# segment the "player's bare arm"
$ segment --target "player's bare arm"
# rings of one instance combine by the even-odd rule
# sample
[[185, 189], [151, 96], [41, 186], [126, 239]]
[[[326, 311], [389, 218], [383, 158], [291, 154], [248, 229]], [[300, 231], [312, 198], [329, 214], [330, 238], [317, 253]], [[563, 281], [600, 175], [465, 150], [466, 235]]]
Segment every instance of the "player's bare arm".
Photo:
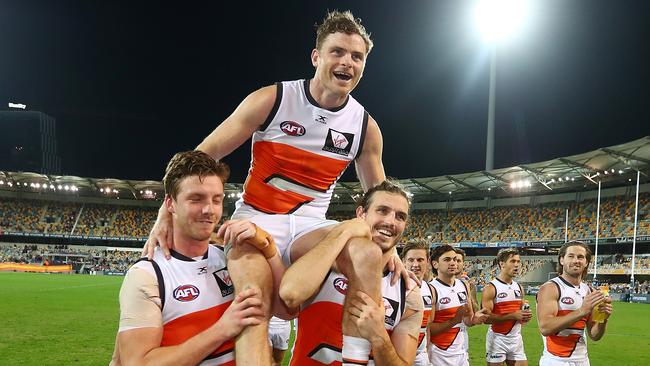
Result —
[[302, 256], [288, 268], [281, 282], [279, 293], [280, 297], [291, 311], [296, 311], [302, 303], [314, 295], [319, 289], [323, 281], [334, 264], [337, 258], [349, 240], [354, 237], [364, 237], [370, 240], [371, 234], [368, 225], [361, 219], [357, 218], [342, 222], [334, 227], [317, 245]]
[[[223, 158], [250, 138], [255, 131], [264, 123], [274, 105], [277, 92], [277, 86], [267, 86], [252, 93], [246, 97], [229, 117], [225, 120], [197, 146], [197, 150], [205, 152], [217, 160]], [[143, 254], [151, 260], [156, 245], [160, 245], [167, 259], [171, 258], [169, 250], [173, 247], [171, 217], [163, 205], [159, 210], [157, 218], [143, 249]]]
[[589, 294], [583, 299], [583, 304], [580, 308], [569, 313], [563, 316], [557, 318], [559, 293], [557, 286], [552, 283], [548, 282], [541, 286], [538, 296], [537, 313], [539, 329], [543, 336], [553, 335], [566, 328], [580, 319], [589, 315], [597, 304], [605, 299], [603, 295], [600, 291], [596, 291]]
[[358, 178], [365, 192], [372, 187], [384, 181], [386, 177], [382, 161], [383, 141], [382, 134], [376, 121], [369, 115], [365, 139], [363, 145], [363, 149], [355, 161], [355, 167]]
[[221, 159], [229, 154], [249, 139], [252, 135], [264, 122], [269, 115], [276, 100], [277, 86], [268, 86], [257, 90], [246, 97], [229, 117], [224, 121], [198, 145], [196, 149], [205, 152], [217, 160]]

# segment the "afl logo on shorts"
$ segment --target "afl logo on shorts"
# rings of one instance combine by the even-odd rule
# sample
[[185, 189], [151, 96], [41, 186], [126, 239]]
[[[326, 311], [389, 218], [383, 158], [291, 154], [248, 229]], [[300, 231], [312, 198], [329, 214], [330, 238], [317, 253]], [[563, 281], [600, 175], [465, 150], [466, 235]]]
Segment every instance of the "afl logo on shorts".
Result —
[[183, 302], [187, 302], [192, 301], [199, 297], [200, 292], [196, 286], [190, 285], [182, 285], [173, 290], [173, 297], [177, 300]]
[[564, 304], [570, 305], [574, 304], [574, 299], [570, 297], [564, 297], [559, 301]]
[[292, 136], [302, 136], [306, 133], [306, 129], [301, 125], [296, 122], [292, 121], [285, 121], [281, 123], [280, 128], [285, 134]]
[[451, 302], [451, 298], [447, 297], [444, 297], [439, 300], [439, 303], [443, 305], [445, 304], [449, 304]]
[[497, 298], [502, 299], [507, 297], [507, 293], [502, 293], [504, 292], [500, 293], [497, 296]]
[[336, 278], [333, 283], [334, 288], [339, 292], [344, 295], [347, 295], [348, 283], [347, 279], [341, 278]]

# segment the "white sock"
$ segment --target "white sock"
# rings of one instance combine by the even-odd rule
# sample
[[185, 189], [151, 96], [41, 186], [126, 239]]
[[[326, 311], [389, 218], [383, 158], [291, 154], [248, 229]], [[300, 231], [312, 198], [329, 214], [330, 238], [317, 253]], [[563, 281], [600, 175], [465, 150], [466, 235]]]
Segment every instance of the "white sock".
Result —
[[363, 338], [343, 335], [342, 360], [342, 366], [350, 366], [367, 365], [371, 348], [370, 342]]

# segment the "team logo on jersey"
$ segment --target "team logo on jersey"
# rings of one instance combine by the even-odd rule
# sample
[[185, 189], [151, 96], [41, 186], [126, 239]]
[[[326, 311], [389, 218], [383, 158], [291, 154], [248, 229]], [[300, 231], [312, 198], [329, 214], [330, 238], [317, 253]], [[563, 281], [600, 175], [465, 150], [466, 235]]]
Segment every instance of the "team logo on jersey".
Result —
[[196, 299], [200, 295], [200, 291], [196, 286], [190, 285], [182, 285], [173, 290], [173, 296], [177, 301], [186, 302], [192, 301]]
[[292, 121], [285, 121], [281, 123], [280, 128], [285, 134], [292, 136], [302, 136], [306, 133], [306, 129], [300, 124], [296, 122]]
[[514, 290], [515, 299], [516, 298], [521, 298], [522, 296], [521, 291], [519, 290]]
[[341, 155], [346, 156], [350, 153], [354, 139], [354, 134], [337, 131], [330, 128], [324, 145], [322, 150]]
[[314, 121], [322, 124], [326, 124], [327, 123], [326, 121], [327, 117], [321, 115], [317, 115], [317, 116], [314, 120]]
[[447, 297], [444, 297], [439, 300], [439, 303], [443, 305], [448, 304], [451, 302], [451, 298]]
[[570, 297], [565, 297], [561, 298], [560, 302], [567, 305], [571, 305], [574, 304], [574, 299]]
[[347, 294], [348, 284], [348, 280], [344, 278], [338, 277], [333, 281], [333, 285], [336, 290], [342, 294], [345, 295]]
[[395, 325], [398, 312], [399, 308], [399, 305], [397, 301], [390, 299], [384, 297], [383, 299], [385, 310], [385, 324], [392, 326]]
[[502, 292], [498, 294], [497, 297], [497, 298], [502, 299], [507, 297], [507, 293], [503, 292]]
[[467, 293], [464, 291], [457, 293], [458, 298], [461, 304], [463, 304], [467, 303]]
[[197, 275], [206, 274], [207, 272], [207, 267], [200, 267], [199, 266]]
[[432, 305], [432, 296], [426, 295], [427, 296], [422, 296], [423, 302], [426, 308], [427, 307], [431, 307]]
[[213, 272], [213, 273], [221, 292], [221, 296], [224, 297], [234, 294], [234, 287], [230, 276], [226, 268], [224, 268]]

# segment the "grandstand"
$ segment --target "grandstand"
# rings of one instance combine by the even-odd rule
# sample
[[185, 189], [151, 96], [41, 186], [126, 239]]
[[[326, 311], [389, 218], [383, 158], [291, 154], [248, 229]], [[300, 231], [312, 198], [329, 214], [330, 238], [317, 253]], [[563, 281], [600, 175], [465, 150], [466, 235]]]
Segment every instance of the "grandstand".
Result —
[[[523, 276], [551, 268], [553, 249], [567, 240], [580, 240], [594, 245], [596, 238], [596, 220], [599, 216], [598, 240], [601, 245], [599, 262], [603, 276], [629, 276], [631, 271], [611, 266], [622, 264], [604, 261], [605, 256], [622, 255], [629, 258], [634, 229], [636, 171], [641, 172], [636, 239], [640, 253], [650, 253], [650, 137], [578, 155], [502, 169], [428, 178], [415, 178], [400, 181], [412, 195], [413, 209], [403, 242], [424, 240], [433, 244], [448, 243], [462, 247], [468, 252], [468, 270], [480, 283], [490, 279], [496, 271], [493, 255], [499, 247], [518, 246], [531, 257], [525, 261]], [[4, 242], [2, 260], [19, 259], [32, 263], [46, 260], [70, 264], [77, 272], [120, 273], [137, 257], [137, 252], [115, 253], [115, 248], [141, 248], [154, 221], [164, 194], [161, 182], [87, 178], [14, 172], [0, 172], [0, 241]], [[361, 193], [359, 183], [338, 183], [328, 217], [341, 220], [354, 216], [354, 202]], [[225, 217], [232, 211], [234, 202], [241, 196], [242, 184], [230, 183], [226, 185]], [[650, 264], [644, 257], [637, 265], [644, 277]], [[546, 275], [530, 275], [528, 282], [535, 283], [546, 279]], [[599, 207], [598, 180], [602, 186]]]

